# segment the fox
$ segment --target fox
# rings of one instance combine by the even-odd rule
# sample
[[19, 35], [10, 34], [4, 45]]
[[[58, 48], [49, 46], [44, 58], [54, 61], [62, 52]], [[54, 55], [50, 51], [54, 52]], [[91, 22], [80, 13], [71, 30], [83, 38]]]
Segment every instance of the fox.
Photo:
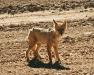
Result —
[[34, 27], [31, 29], [29, 29], [29, 33], [27, 37], [28, 39], [28, 50], [26, 52], [26, 57], [27, 61], [30, 61], [29, 54], [32, 49], [33, 53], [34, 59], [36, 59], [40, 60], [41, 58], [38, 52], [38, 51], [41, 46], [41, 44], [46, 44], [47, 46], [47, 50], [49, 61], [49, 63], [52, 63], [52, 56], [51, 51], [52, 47], [53, 47], [55, 54], [56, 58], [55, 62], [59, 64], [61, 63], [61, 61], [59, 57], [58, 48], [58, 40], [64, 33], [67, 26], [67, 24], [66, 19], [64, 22], [60, 23], [59, 22], [57, 23], [53, 18], [53, 25], [54, 25], [52, 29], [38, 28]]

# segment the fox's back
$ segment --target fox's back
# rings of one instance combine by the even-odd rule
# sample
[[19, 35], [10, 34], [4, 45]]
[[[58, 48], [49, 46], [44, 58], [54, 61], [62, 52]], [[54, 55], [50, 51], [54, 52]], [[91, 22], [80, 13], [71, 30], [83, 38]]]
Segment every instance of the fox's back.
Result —
[[51, 31], [49, 29], [37, 28], [32, 28], [34, 29], [30, 29], [30, 35], [29, 33], [30, 36], [29, 37], [34, 39], [38, 41], [36, 42], [44, 43], [48, 42], [49, 38], [50, 40], [50, 35]]

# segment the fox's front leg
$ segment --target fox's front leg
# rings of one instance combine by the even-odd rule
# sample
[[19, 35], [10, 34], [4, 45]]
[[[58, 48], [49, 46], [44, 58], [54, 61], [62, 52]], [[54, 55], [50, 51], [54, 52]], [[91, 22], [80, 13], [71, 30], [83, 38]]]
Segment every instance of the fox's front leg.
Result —
[[56, 42], [53, 46], [55, 52], [56, 58], [56, 63], [60, 64], [61, 62], [59, 57], [58, 48], [58, 44]]
[[49, 58], [49, 64], [52, 64], [52, 60], [51, 51], [51, 46], [52, 48], [51, 44], [47, 44], [47, 50]]

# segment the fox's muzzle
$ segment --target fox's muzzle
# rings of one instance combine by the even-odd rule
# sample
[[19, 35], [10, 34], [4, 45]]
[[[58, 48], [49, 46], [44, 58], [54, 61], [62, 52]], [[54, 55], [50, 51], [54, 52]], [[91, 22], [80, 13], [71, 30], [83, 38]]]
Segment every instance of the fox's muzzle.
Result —
[[64, 31], [64, 29], [59, 29], [58, 32], [62, 35]]

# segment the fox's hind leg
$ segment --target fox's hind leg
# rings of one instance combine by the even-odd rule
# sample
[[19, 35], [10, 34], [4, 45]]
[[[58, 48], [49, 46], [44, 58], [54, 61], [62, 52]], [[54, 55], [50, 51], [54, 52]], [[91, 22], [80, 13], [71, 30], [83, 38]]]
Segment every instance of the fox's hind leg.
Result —
[[41, 45], [40, 43], [37, 43], [37, 46], [35, 51], [34, 54], [35, 58], [34, 56], [35, 59], [39, 59], [40, 61], [41, 57], [38, 52]]
[[[34, 52], [36, 48], [36, 42], [32, 42], [30, 41], [28, 42], [29, 46], [27, 51], [26, 52], [26, 56], [28, 62], [29, 60], [29, 54], [31, 49], [33, 52]], [[35, 55], [34, 54], [34, 56], [35, 56]]]

